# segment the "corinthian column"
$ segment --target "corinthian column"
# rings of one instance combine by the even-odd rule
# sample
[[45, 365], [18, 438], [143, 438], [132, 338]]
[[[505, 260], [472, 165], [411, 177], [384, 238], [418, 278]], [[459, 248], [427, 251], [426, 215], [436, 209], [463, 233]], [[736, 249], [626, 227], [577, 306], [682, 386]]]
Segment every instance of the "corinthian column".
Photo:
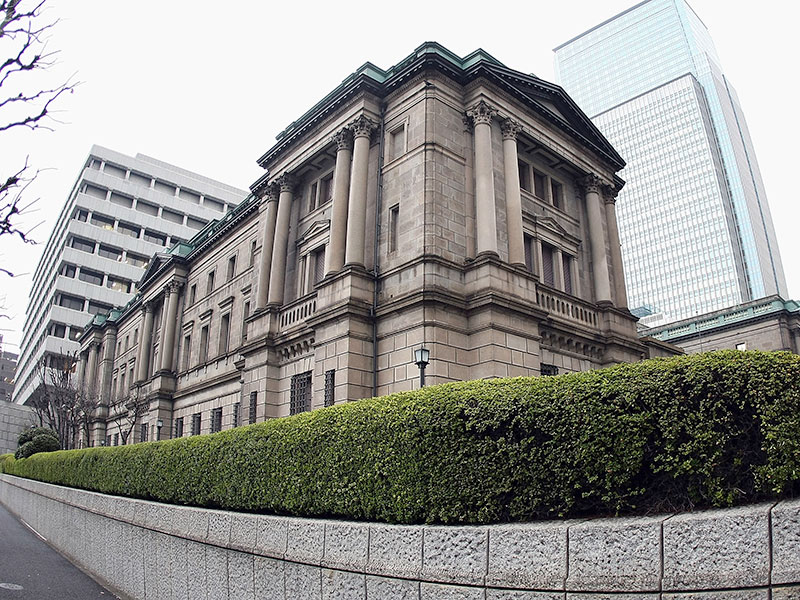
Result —
[[167, 303], [166, 322], [163, 327], [163, 336], [161, 344], [161, 370], [169, 371], [173, 371], [173, 360], [175, 344], [175, 337], [177, 322], [177, 314], [180, 284], [176, 282], [171, 282], [167, 287]]
[[491, 143], [491, 118], [497, 112], [482, 100], [466, 114], [472, 118], [474, 127], [475, 175], [475, 193], [477, 236], [477, 254], [492, 254], [497, 256], [496, 216], [493, 174], [493, 163]]
[[344, 128], [333, 136], [337, 149], [333, 186], [333, 203], [331, 213], [330, 240], [326, 255], [325, 275], [342, 270], [345, 262], [345, 247], [347, 234], [348, 212], [348, 198], [350, 183], [350, 172], [353, 149], [353, 134], [348, 128]]
[[280, 191], [276, 221], [269, 287], [268, 302], [272, 304], [282, 304], [284, 295], [286, 260], [291, 206], [295, 184], [295, 178], [289, 174], [283, 174], [277, 181]]
[[627, 295], [626, 290], [620, 240], [615, 208], [616, 197], [618, 190], [607, 185], [604, 189], [605, 212], [611, 255], [611, 267], [613, 272], [615, 285], [614, 287], [616, 306], [621, 307], [627, 307]]
[[522, 129], [521, 125], [507, 118], [502, 125], [504, 153], [504, 169], [507, 229], [508, 239], [508, 260], [511, 265], [525, 266], [524, 238], [522, 222], [522, 214], [519, 175], [517, 140], [517, 134]]
[[139, 343], [137, 362], [137, 381], [145, 381], [148, 377], [148, 369], [152, 342], [153, 318], [153, 306], [150, 302], [144, 304], [143, 308], [144, 316], [144, 322], [142, 332]]
[[278, 202], [277, 193], [275, 187], [271, 186], [267, 192], [264, 201], [263, 215], [264, 223], [262, 235], [262, 249], [259, 266], [258, 284], [256, 300], [256, 308], [260, 309], [265, 307], [267, 303], [269, 289], [270, 273], [274, 241]]
[[99, 343], [95, 342], [92, 342], [89, 347], [87, 373], [87, 388], [94, 391], [97, 387], [97, 370], [99, 350]]
[[603, 213], [601, 206], [600, 195], [602, 181], [594, 175], [588, 175], [582, 179], [581, 183], [585, 191], [585, 200], [587, 209], [590, 246], [592, 261], [592, 272], [595, 291], [595, 301], [600, 302], [611, 302], [611, 295], [609, 273], [606, 252], [606, 246], [602, 223]]
[[362, 115], [351, 126], [354, 138], [354, 145], [347, 220], [346, 228], [347, 234], [347, 241], [345, 257], [346, 264], [363, 266], [365, 249], [366, 209], [368, 174], [368, 167], [370, 140], [371, 133], [374, 128], [374, 123], [368, 118]]

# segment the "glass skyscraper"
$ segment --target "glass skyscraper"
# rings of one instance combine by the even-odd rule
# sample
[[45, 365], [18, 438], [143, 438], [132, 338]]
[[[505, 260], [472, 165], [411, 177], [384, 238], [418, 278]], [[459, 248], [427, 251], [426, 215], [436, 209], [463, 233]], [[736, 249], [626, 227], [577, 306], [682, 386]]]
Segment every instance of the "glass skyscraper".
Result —
[[734, 89], [724, 75], [707, 27], [684, 0], [646, 0], [555, 48], [556, 79], [588, 115], [628, 163], [620, 174], [627, 183], [618, 196], [617, 210], [630, 310], [653, 325], [679, 320], [773, 294], [787, 296], [785, 278], [764, 188], [747, 126]]

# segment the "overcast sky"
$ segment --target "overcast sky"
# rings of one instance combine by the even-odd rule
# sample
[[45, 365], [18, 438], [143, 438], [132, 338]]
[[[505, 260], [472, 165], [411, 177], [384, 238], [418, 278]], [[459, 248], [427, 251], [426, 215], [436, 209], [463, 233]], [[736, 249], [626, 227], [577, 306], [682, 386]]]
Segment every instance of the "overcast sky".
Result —
[[[274, 143], [275, 136], [367, 60], [385, 69], [401, 60], [424, 41], [436, 41], [461, 56], [481, 47], [509, 67], [553, 81], [552, 48], [635, 4], [634, 0], [573, 0], [526, 2], [439, 2], [411, 0], [390, 3], [364, 2], [247, 2], [168, 1], [48, 0], [47, 19], [60, 19], [49, 40], [49, 49], [60, 51], [60, 64], [47, 75], [54, 83], [71, 75], [82, 84], [62, 102], [55, 131], [0, 133], [0, 163], [3, 177], [27, 155], [36, 167], [45, 168], [29, 192], [40, 199], [25, 223], [42, 223], [33, 231], [39, 246], [25, 246], [0, 237], [0, 264], [26, 274], [10, 280], [0, 274], [0, 304], [12, 318], [0, 321], [6, 350], [17, 351], [33, 272], [59, 212], [93, 143], [131, 155], [142, 153], [245, 189], [262, 174], [255, 160]], [[738, 92], [753, 139], [772, 210], [791, 296], [800, 299], [800, 236], [796, 224], [800, 216], [795, 189], [799, 132], [797, 108], [797, 25], [800, 3], [777, 0], [764, 0], [758, 3], [715, 0], [692, 0], [691, 4], [712, 33], [725, 74]]]

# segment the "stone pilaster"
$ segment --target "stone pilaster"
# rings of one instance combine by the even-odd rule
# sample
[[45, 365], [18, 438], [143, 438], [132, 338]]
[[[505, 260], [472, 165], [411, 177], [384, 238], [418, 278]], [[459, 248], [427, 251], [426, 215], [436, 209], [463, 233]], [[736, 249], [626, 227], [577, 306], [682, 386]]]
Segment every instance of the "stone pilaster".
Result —
[[296, 184], [295, 178], [287, 173], [278, 178], [277, 182], [280, 190], [276, 221], [272, 259], [271, 264], [268, 301], [269, 304], [282, 304], [284, 296], [287, 248], [288, 240], [290, 215], [294, 189]]
[[151, 348], [152, 344], [153, 318], [153, 305], [149, 302], [144, 304], [143, 308], [144, 316], [142, 332], [137, 353], [137, 381], [144, 381], [148, 379], [148, 374]]
[[472, 120], [474, 128], [475, 176], [475, 191], [477, 242], [477, 255], [486, 254], [498, 255], [496, 228], [496, 217], [491, 139], [491, 120], [496, 111], [482, 100], [466, 113]]
[[520, 124], [510, 119], [506, 119], [502, 125], [504, 153], [504, 169], [507, 231], [508, 235], [508, 260], [511, 265], [525, 266], [524, 239], [518, 161], [517, 134], [523, 129]]
[[611, 302], [611, 291], [605, 239], [603, 228], [603, 212], [600, 197], [602, 182], [596, 175], [587, 175], [580, 182], [584, 189], [588, 220], [589, 237], [592, 262], [592, 273], [595, 292], [595, 301], [600, 302]]
[[107, 328], [104, 334], [104, 350], [101, 365], [101, 376], [102, 386], [99, 391], [100, 395], [100, 399], [103, 404], [108, 404], [111, 400], [111, 386], [113, 373], [117, 334], [115, 327], [112, 326]]
[[615, 301], [616, 306], [621, 307], [627, 307], [627, 296], [625, 284], [624, 272], [618, 226], [615, 207], [616, 197], [619, 190], [615, 187], [605, 186], [603, 190], [606, 220], [609, 240], [611, 260], [611, 267], [615, 283], [614, 287]]
[[99, 347], [99, 343], [95, 341], [92, 341], [89, 346], [88, 355], [88, 360], [86, 372], [86, 380], [87, 382], [86, 389], [92, 392], [97, 390], [97, 380]]
[[348, 198], [350, 186], [350, 179], [351, 163], [353, 152], [353, 132], [347, 128], [343, 128], [334, 135], [333, 139], [337, 146], [337, 150], [333, 184], [333, 202], [331, 212], [331, 222], [329, 246], [326, 252], [326, 258], [325, 275], [341, 270], [345, 263], [345, 254], [348, 220]]
[[262, 237], [262, 248], [259, 266], [258, 283], [256, 299], [256, 309], [261, 309], [266, 306], [268, 298], [271, 264], [273, 251], [278, 202], [278, 194], [275, 186], [271, 186], [267, 191], [262, 202], [262, 211], [263, 224]]
[[345, 259], [347, 265], [364, 265], [368, 171], [370, 140], [371, 134], [375, 126], [370, 119], [362, 115], [351, 126], [354, 138], [354, 145], [346, 230], [347, 236]]

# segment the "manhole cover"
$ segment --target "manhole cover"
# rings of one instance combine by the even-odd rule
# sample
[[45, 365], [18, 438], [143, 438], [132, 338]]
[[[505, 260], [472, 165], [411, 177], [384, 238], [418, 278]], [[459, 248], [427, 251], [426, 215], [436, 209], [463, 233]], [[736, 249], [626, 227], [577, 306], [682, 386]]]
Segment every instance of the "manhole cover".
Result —
[[15, 590], [24, 590], [23, 586], [11, 583], [0, 583], [0, 589]]

